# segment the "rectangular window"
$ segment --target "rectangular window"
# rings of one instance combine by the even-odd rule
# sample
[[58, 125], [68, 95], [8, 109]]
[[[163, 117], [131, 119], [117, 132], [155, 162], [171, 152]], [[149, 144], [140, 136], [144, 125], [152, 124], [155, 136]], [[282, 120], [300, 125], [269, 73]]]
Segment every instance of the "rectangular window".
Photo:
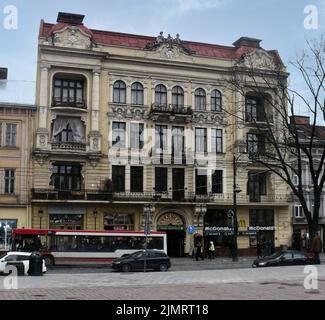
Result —
[[253, 155], [264, 155], [265, 153], [265, 140], [263, 136], [259, 134], [252, 133], [248, 133], [247, 136], [247, 150], [250, 156]]
[[246, 97], [246, 122], [254, 122], [256, 121], [261, 122], [265, 121], [266, 117], [264, 110], [264, 106], [263, 99], [259, 97]]
[[155, 170], [155, 191], [158, 192], [167, 192], [168, 187], [168, 168], [162, 167], [156, 167]]
[[211, 144], [212, 142], [211, 148], [211, 152], [216, 153], [222, 153], [223, 151], [223, 143], [222, 130], [220, 129], [212, 129], [212, 135]]
[[206, 195], [207, 193], [207, 173], [206, 169], [196, 169], [196, 180], [195, 178], [196, 186], [196, 194], [199, 195]]
[[8, 124], [7, 122], [6, 127], [6, 146], [9, 147], [15, 147], [16, 145], [16, 131], [17, 125], [15, 124]]
[[16, 228], [17, 228], [17, 222], [19, 222], [15, 219], [12, 219], [8, 220], [0, 219], [0, 250], [9, 251], [12, 249], [12, 230]]
[[143, 148], [144, 144], [144, 136], [143, 138], [144, 132], [144, 124], [140, 123], [131, 123], [131, 133], [130, 137], [131, 141], [130, 146], [131, 144], [131, 148], [135, 149], [140, 150]]
[[81, 172], [82, 168], [80, 165], [58, 164], [54, 164], [52, 168], [53, 172], [54, 187], [56, 190], [67, 191], [80, 191], [82, 187], [82, 179]]
[[173, 127], [172, 130], [172, 153], [173, 157], [175, 157], [179, 158], [183, 156], [184, 152], [184, 128], [182, 127]]
[[112, 142], [112, 146], [119, 148], [125, 148], [126, 144], [126, 123], [122, 122], [113, 122]]
[[84, 100], [84, 85], [83, 81], [72, 80], [68, 80], [56, 79], [54, 82], [54, 91], [53, 104], [56, 105], [61, 105], [59, 104], [67, 105], [71, 104], [73, 106], [79, 106], [83, 107], [85, 105]]
[[251, 209], [250, 212], [250, 218], [249, 216], [250, 222], [250, 226], [274, 226], [274, 210], [270, 209]]
[[195, 148], [196, 152], [198, 152], [202, 153], [207, 152], [207, 129], [205, 128], [196, 128], [195, 131]]
[[295, 186], [298, 186], [299, 182], [299, 178], [298, 175], [294, 174], [292, 178], [292, 181]]
[[167, 125], [156, 125], [155, 128], [155, 146], [158, 153], [163, 153], [164, 150], [167, 150]]
[[143, 192], [143, 167], [132, 166], [131, 169], [131, 192]]
[[5, 194], [14, 194], [15, 192], [15, 170], [11, 169], [5, 169]]
[[260, 196], [268, 194], [267, 193], [267, 178], [266, 173], [249, 173], [248, 178], [248, 186], [247, 190], [250, 197], [250, 201], [253, 202], [260, 202], [261, 200]]
[[221, 170], [215, 170], [212, 175], [212, 193], [218, 194], [222, 194], [223, 192], [223, 171]]
[[295, 205], [294, 208], [294, 217], [297, 218], [302, 218], [304, 217], [303, 210], [302, 206], [300, 205]]
[[116, 192], [125, 192], [125, 167], [123, 166], [112, 166], [112, 175], [113, 191]]

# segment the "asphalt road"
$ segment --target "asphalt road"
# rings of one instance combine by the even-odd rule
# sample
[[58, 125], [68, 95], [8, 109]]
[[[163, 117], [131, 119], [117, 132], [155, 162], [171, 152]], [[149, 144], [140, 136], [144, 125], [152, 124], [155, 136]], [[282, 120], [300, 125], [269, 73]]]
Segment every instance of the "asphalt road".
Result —
[[304, 285], [308, 274], [303, 266], [263, 268], [254, 269], [250, 268], [215, 270], [184, 271], [150, 272], [110, 273], [67, 273], [57, 274], [50, 272], [41, 277], [18, 277], [18, 289], [5, 290], [0, 278], [0, 300], [41, 300], [45, 299], [54, 300], [147, 300], [204, 300], [237, 299], [249, 300], [254, 299], [279, 299], [283, 300], [290, 299], [325, 299], [325, 266], [321, 265], [316, 267], [316, 287], [308, 288]]

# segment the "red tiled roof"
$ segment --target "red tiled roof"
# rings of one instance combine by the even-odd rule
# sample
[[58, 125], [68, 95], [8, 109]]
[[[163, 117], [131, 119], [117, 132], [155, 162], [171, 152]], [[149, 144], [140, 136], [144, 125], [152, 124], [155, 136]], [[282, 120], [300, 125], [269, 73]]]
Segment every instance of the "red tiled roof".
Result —
[[[142, 49], [149, 43], [153, 42], [157, 38], [146, 36], [122, 33], [89, 29], [82, 25], [78, 25], [81, 29], [92, 36], [92, 41], [98, 44], [108, 45], [137, 48]], [[207, 57], [218, 58], [232, 60], [241, 58], [242, 54], [253, 52], [256, 48], [244, 46], [238, 47], [239, 48], [234, 47], [211, 44], [186, 41], [182, 41], [185, 47], [195, 52], [195, 55]], [[39, 37], [48, 37], [55, 31], [63, 28], [68, 24], [62, 23], [53, 24], [45, 23], [42, 19], [41, 23]], [[267, 52], [275, 58], [276, 63], [283, 64], [277, 50], [271, 50]]]

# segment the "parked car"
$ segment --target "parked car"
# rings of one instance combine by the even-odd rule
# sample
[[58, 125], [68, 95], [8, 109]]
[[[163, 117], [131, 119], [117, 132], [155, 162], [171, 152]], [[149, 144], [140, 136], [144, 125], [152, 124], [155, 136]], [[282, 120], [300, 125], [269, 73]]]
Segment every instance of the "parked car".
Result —
[[258, 259], [256, 259], [253, 263], [252, 267], [256, 268], [257, 267], [264, 267], [281, 266], [300, 265], [304, 265], [315, 264], [316, 262], [315, 258], [313, 254], [307, 254], [303, 252], [299, 251], [288, 250], [286, 251], [281, 251], [283, 252], [273, 254], [273, 255]]
[[157, 250], [142, 250], [126, 256], [116, 259], [112, 263], [112, 268], [120, 271], [127, 272], [135, 270], [144, 270], [144, 263], [146, 257], [146, 269], [150, 270], [167, 271], [171, 266], [170, 258], [164, 252]]
[[[11, 263], [20, 262], [24, 263], [24, 269], [25, 275], [27, 275], [29, 270], [30, 256], [34, 253], [28, 252], [8, 252], [8, 253], [1, 257], [0, 260], [0, 273], [6, 273], [6, 266]], [[43, 273], [46, 273], [47, 269], [43, 258], [43, 264], [42, 269]]]

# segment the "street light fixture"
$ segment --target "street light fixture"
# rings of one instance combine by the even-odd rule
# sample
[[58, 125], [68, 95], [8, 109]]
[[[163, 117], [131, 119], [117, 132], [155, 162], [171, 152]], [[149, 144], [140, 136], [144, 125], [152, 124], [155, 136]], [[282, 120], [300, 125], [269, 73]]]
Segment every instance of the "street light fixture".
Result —
[[42, 218], [44, 213], [42, 209], [39, 209], [38, 214], [38, 215], [40, 219], [40, 230], [42, 227]]
[[96, 230], [97, 224], [97, 219], [98, 213], [96, 209], [93, 211], [93, 213], [95, 226], [95, 230]]

